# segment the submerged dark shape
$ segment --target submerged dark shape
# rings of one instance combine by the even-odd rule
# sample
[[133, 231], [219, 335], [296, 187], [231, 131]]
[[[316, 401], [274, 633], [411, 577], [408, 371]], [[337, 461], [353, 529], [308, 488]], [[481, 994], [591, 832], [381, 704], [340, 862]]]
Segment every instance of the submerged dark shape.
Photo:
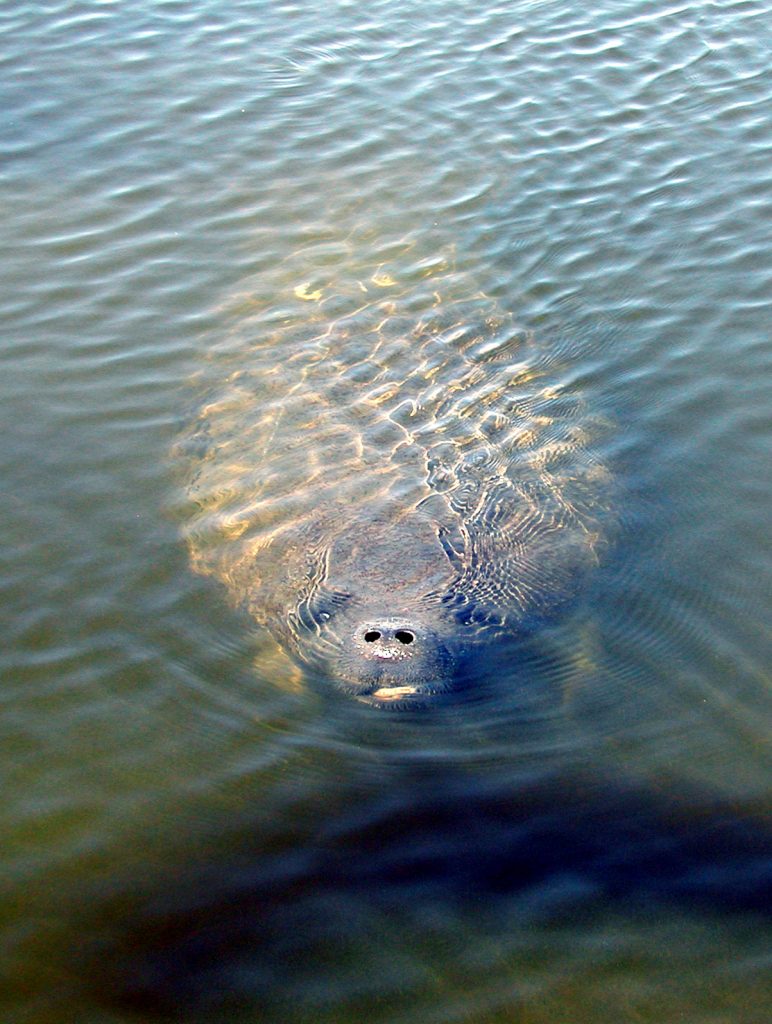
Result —
[[[353, 953], [357, 972], [402, 950], [422, 949], [432, 965], [438, 949], [470, 911], [479, 927], [486, 921], [501, 942], [531, 922], [566, 922], [590, 934], [592, 922], [606, 912], [655, 918], [669, 906], [683, 914], [753, 914], [766, 924], [772, 910], [772, 850], [765, 812], [684, 794], [680, 800], [626, 783], [554, 776], [513, 790], [493, 780], [485, 784], [443, 773], [441, 778], [397, 785], [368, 797], [340, 797], [346, 812], [290, 814], [281, 825], [243, 821], [226, 844], [228, 855], [196, 850], [196, 856], [176, 862], [169, 879], [157, 878], [151, 891], [128, 887], [83, 927], [96, 941], [84, 966], [97, 998], [114, 1006], [183, 1020], [206, 1019], [213, 1009], [249, 1007], [263, 1011], [262, 1020], [313, 1019], [313, 1012], [302, 1013], [303, 998], [339, 1000], [336, 979]], [[409, 803], [399, 797], [406, 789], [415, 796]], [[420, 944], [425, 933], [435, 937], [425, 948]]]
[[402, 270], [378, 268], [356, 277], [350, 269], [282, 284], [264, 305], [248, 291], [230, 303], [228, 335], [213, 347], [203, 375], [207, 395], [195, 424], [177, 449], [186, 460], [186, 492], [194, 504], [187, 533], [194, 568], [223, 580], [234, 600], [247, 608], [314, 677], [333, 681], [343, 691], [377, 706], [402, 707], [423, 703], [463, 681], [475, 652], [497, 638], [522, 636], [576, 593], [580, 581], [596, 562], [611, 520], [609, 476], [597, 452], [600, 424], [587, 411], [570, 372], [570, 345], [543, 345], [472, 285], [468, 276], [439, 258], [430, 267], [405, 260]]

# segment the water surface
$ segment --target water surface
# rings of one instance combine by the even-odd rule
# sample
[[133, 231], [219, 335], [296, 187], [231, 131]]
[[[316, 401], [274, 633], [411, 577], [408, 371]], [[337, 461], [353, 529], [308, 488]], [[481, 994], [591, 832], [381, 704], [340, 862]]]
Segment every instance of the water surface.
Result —
[[[772, 13], [764, 2], [469, 2], [276, 3], [19, 1], [0, 10], [0, 246], [2, 505], [1, 608], [4, 1021], [205, 1020], [551, 1021], [758, 1022], [768, 1019], [769, 590], [769, 346], [772, 138], [769, 125]], [[575, 605], [498, 672], [486, 692], [426, 717], [375, 714], [313, 688], [217, 583], [192, 572], [184, 539], [190, 513], [175, 444], [197, 414], [197, 383], [216, 340], [239, 335], [238, 296], [279, 309], [279, 285], [316, 290], [303, 252], [322, 276], [446, 255], [494, 303], [555, 352], [560, 376], [604, 427], [595, 450], [615, 480], [615, 541]]]

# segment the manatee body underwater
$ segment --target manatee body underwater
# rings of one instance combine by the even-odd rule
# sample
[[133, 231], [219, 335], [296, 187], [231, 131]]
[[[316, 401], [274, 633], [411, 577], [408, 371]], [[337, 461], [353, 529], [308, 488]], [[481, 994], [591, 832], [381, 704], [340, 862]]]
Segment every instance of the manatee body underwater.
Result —
[[419, 707], [467, 682], [480, 652], [503, 640], [525, 636], [569, 600], [600, 556], [612, 517], [610, 475], [597, 454], [596, 439], [604, 433], [602, 421], [588, 412], [570, 373], [570, 344], [549, 346], [516, 324], [512, 314], [474, 287], [447, 255], [423, 259], [404, 255], [354, 269], [328, 269], [314, 251], [306, 262], [297, 257], [270, 285], [246, 285], [218, 310], [223, 332], [209, 348], [199, 377], [203, 396], [194, 421], [177, 446], [189, 508], [186, 532], [193, 568], [224, 582], [233, 601], [246, 609], [312, 677], [376, 707]]

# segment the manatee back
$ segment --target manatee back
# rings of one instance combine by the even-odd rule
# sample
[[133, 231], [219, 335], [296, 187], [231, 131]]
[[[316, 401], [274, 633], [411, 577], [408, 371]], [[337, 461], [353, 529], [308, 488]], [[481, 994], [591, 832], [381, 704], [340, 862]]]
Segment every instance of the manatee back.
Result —
[[577, 576], [595, 563], [612, 519], [612, 482], [596, 451], [608, 424], [587, 409], [571, 378], [570, 346], [547, 347], [472, 284], [472, 275], [456, 265], [452, 252], [419, 259], [407, 246], [387, 263], [331, 260], [324, 246], [313, 245], [280, 268], [267, 292], [264, 275], [228, 298], [222, 309], [223, 336], [211, 344], [198, 378], [203, 397], [196, 417], [177, 447], [189, 506], [186, 533], [195, 570], [218, 577], [264, 623], [296, 604], [310, 580], [325, 573], [324, 561], [337, 534], [370, 519], [401, 519], [408, 531], [412, 512], [432, 519], [454, 572], [447, 603], [484, 611], [486, 621], [507, 628], [552, 608], [572, 594]]

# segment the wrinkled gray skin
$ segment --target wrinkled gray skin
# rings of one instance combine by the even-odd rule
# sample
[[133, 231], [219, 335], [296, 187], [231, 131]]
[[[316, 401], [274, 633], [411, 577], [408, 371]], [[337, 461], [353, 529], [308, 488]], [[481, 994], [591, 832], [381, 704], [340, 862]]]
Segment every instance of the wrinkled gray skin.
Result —
[[[479, 562], [472, 533], [465, 538], [469, 548], [455, 551], [441, 522], [420, 508], [407, 511], [362, 519], [339, 510], [333, 519], [316, 524], [325, 539], [321, 550], [300, 540], [301, 550], [290, 550], [285, 565], [291, 567], [275, 592], [295, 595], [295, 603], [287, 615], [285, 602], [251, 607], [256, 618], [267, 615], [266, 624], [294, 658], [330, 680], [346, 693], [375, 706], [401, 708], [426, 704], [433, 698], [464, 683], [477, 656], [505, 637], [523, 636], [574, 593], [571, 576], [587, 552], [566, 550], [570, 537], [543, 535], [548, 549], [550, 541], [563, 548], [564, 563], [542, 570], [543, 579], [529, 588], [529, 565], [508, 565], [500, 552], [500, 561]], [[508, 570], [523, 589], [508, 588]], [[302, 564], [302, 575], [293, 570]]]
[[553, 349], [543, 348], [485, 296], [469, 292], [466, 276], [440, 262], [429, 277], [379, 270], [343, 285], [336, 278], [284, 289], [276, 311], [245, 294], [232, 301], [232, 328], [213, 349], [202, 375], [206, 396], [196, 422], [177, 448], [186, 465], [185, 491], [192, 504], [187, 533], [193, 568], [222, 580], [235, 602], [245, 606], [314, 677], [377, 707], [413, 707], [458, 684], [481, 648], [503, 636], [518, 637], [576, 593], [577, 582], [597, 561], [608, 518], [608, 476], [595, 450], [599, 430]]
[[289, 629], [277, 630], [286, 646], [294, 648], [296, 656], [327, 671], [346, 692], [374, 703], [401, 704], [419, 701], [448, 689], [457, 678], [463, 654], [471, 640], [446, 604], [454, 582], [453, 568], [440, 541], [435, 524], [416, 511], [396, 524], [384, 523], [357, 524], [341, 531], [332, 541], [327, 552], [324, 580], [303, 601], [296, 621], [288, 620]]

